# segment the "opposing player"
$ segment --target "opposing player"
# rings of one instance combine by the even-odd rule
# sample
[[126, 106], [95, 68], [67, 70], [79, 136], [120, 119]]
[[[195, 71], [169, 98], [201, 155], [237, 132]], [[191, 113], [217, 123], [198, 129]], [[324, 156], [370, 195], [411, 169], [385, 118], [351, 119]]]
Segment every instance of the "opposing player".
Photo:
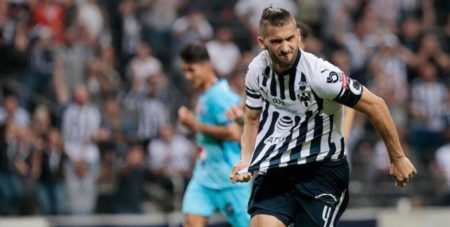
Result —
[[351, 107], [367, 115], [386, 144], [391, 163], [391, 172], [397, 185], [404, 187], [417, 171], [405, 154], [400, 144], [396, 129], [389, 112], [383, 100], [372, 93], [366, 88], [346, 75], [334, 65], [298, 48], [299, 34], [294, 18], [284, 9], [268, 7], [263, 12], [260, 22], [260, 35], [257, 40], [265, 52], [257, 56], [250, 65], [246, 77], [246, 105], [241, 160], [232, 170], [230, 177], [233, 182], [246, 182], [257, 172], [249, 204], [249, 213], [252, 217], [251, 226], [286, 226], [293, 222], [297, 226], [331, 226], [335, 225], [345, 209], [348, 199], [349, 168], [345, 157], [344, 140], [341, 132], [343, 105]]
[[192, 178], [185, 194], [182, 211], [186, 214], [186, 226], [205, 226], [210, 216], [218, 209], [226, 217], [232, 226], [248, 226], [251, 218], [247, 213], [247, 203], [251, 189], [250, 183], [242, 184], [232, 184], [228, 177], [233, 165], [240, 160], [240, 147], [237, 142], [241, 135], [239, 127], [234, 123], [226, 119], [225, 114], [230, 107], [240, 102], [240, 97], [232, 91], [226, 80], [218, 80], [211, 65], [206, 47], [201, 44], [189, 44], [180, 51], [181, 58], [183, 62], [184, 77], [189, 81], [195, 92], [200, 93], [195, 110], [195, 114], [186, 107], [181, 107], [178, 112], [180, 122], [190, 129], [196, 132], [196, 140], [200, 153], [196, 163]]

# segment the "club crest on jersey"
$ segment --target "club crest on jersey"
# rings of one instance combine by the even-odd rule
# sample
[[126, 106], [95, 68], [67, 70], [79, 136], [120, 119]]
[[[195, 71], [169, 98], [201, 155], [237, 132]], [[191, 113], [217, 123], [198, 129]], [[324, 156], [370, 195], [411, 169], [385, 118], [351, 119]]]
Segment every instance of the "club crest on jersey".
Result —
[[301, 92], [298, 96], [298, 98], [300, 101], [301, 102], [302, 102], [305, 107], [308, 107], [310, 105], [311, 101], [310, 95], [309, 94], [305, 92]]

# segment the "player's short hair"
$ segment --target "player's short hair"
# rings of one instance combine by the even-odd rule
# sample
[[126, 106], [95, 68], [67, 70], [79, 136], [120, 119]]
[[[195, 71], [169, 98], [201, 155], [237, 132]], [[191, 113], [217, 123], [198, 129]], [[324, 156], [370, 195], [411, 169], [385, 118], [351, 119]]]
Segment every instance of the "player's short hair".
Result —
[[187, 63], [195, 63], [203, 61], [208, 61], [210, 58], [207, 49], [205, 45], [200, 43], [192, 43], [183, 47], [180, 52], [180, 56], [183, 61]]
[[262, 35], [266, 35], [266, 29], [267, 25], [278, 26], [283, 26], [287, 24], [292, 22], [292, 23], [296, 24], [296, 22], [293, 16], [288, 11], [284, 9], [271, 6], [267, 7], [263, 11], [259, 24], [260, 31]]

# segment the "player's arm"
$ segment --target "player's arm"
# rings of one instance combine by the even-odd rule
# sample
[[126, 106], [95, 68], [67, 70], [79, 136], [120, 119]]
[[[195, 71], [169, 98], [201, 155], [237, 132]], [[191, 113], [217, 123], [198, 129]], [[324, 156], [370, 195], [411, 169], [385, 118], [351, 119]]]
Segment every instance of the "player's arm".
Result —
[[213, 137], [217, 139], [226, 140], [231, 140], [239, 142], [240, 140], [240, 130], [239, 126], [235, 123], [231, 123], [231, 124], [224, 126], [211, 125], [198, 122], [195, 129], [197, 131], [202, 132]]
[[241, 158], [239, 163], [234, 166], [230, 175], [230, 178], [233, 183], [240, 182], [247, 182], [252, 176], [252, 174], [248, 172], [239, 173], [240, 170], [247, 168], [250, 164], [252, 155], [255, 145], [259, 127], [260, 117], [261, 111], [260, 109], [256, 109], [245, 107], [244, 119], [245, 123], [243, 127], [243, 131], [241, 145]]
[[179, 120], [182, 124], [191, 130], [204, 133], [208, 135], [217, 139], [224, 140], [229, 140], [240, 141], [240, 136], [241, 132], [239, 127], [236, 123], [232, 123], [227, 125], [216, 125], [206, 124], [198, 121], [195, 116], [193, 112], [183, 106], [178, 110]]
[[366, 114], [382, 138], [385, 144], [389, 154], [391, 164], [390, 169], [390, 174], [394, 176], [397, 185], [403, 187], [406, 183], [417, 171], [405, 154], [400, 144], [400, 140], [394, 123], [387, 107], [383, 99], [375, 95], [357, 81], [352, 79], [330, 64], [325, 63], [321, 65], [326, 69], [322, 69], [315, 79], [311, 84], [320, 97], [327, 99], [331, 99], [339, 103], [355, 109]]
[[[400, 140], [394, 123], [388, 108], [383, 99], [375, 95], [366, 88], [362, 86], [362, 93], [360, 98], [356, 103], [353, 108], [366, 114], [385, 143], [389, 156], [391, 164], [390, 169], [390, 174], [395, 178], [397, 186], [404, 187], [407, 181], [413, 177], [417, 172], [414, 166], [406, 156], [401, 146]], [[351, 97], [351, 94], [347, 97]]]
[[249, 165], [251, 156], [255, 147], [256, 139], [258, 132], [259, 127], [261, 110], [259, 109], [254, 109], [247, 107], [245, 107], [244, 120], [245, 123], [243, 128], [243, 132], [241, 144], [242, 149], [241, 154], [241, 160], [247, 161]]

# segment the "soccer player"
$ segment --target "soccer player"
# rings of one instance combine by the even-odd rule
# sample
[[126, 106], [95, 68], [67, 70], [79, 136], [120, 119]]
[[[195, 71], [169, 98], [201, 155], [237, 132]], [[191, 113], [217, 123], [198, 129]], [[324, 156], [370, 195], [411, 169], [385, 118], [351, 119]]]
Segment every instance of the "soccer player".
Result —
[[[349, 138], [355, 117], [355, 110], [349, 107], [344, 107], [344, 117], [342, 127], [342, 133], [346, 143], [348, 139]], [[233, 106], [227, 111], [226, 115], [228, 119], [233, 120], [237, 123], [242, 126], [244, 123], [244, 111], [245, 103], [240, 103], [239, 105]], [[309, 26], [297, 20], [297, 27], [299, 28], [300, 34], [299, 48], [304, 50], [306, 46], [306, 40], [309, 36], [310, 30]]]
[[232, 226], [248, 226], [250, 222], [250, 217], [247, 212], [247, 202], [250, 195], [251, 187], [250, 183], [242, 184], [233, 184], [228, 177], [233, 165], [240, 160], [240, 147], [238, 141], [241, 135], [239, 126], [231, 121], [227, 120], [225, 116], [227, 110], [240, 102], [240, 97], [232, 91], [226, 80], [218, 80], [212, 67], [206, 47], [201, 44], [189, 44], [181, 50], [180, 55], [183, 62], [184, 77], [189, 81], [193, 88], [194, 92], [200, 94], [195, 109], [195, 114], [185, 107], [181, 107], [178, 112], [180, 122], [188, 128], [196, 132], [196, 141], [199, 152], [192, 178], [185, 193], [182, 210], [186, 215], [185, 226], [205, 226], [209, 218], [217, 209], [224, 215]]
[[295, 20], [289, 12], [281, 8], [268, 7], [263, 12], [260, 22], [260, 34], [257, 41], [265, 51], [254, 58], [250, 65], [246, 77], [246, 106], [241, 159], [232, 170], [230, 177], [233, 182], [247, 182], [254, 173], [258, 173], [253, 183], [253, 188], [249, 203], [249, 213], [252, 217], [250, 226], [288, 226], [291, 222], [298, 226], [331, 226], [335, 225], [345, 209], [348, 199], [349, 168], [345, 157], [344, 140], [341, 132], [343, 105], [351, 107], [367, 115], [386, 144], [391, 163], [390, 172], [394, 177], [397, 185], [404, 187], [416, 172], [415, 168], [402, 150], [396, 130], [390, 114], [383, 100], [372, 93], [368, 89], [346, 75], [334, 65], [298, 48], [299, 34]]

